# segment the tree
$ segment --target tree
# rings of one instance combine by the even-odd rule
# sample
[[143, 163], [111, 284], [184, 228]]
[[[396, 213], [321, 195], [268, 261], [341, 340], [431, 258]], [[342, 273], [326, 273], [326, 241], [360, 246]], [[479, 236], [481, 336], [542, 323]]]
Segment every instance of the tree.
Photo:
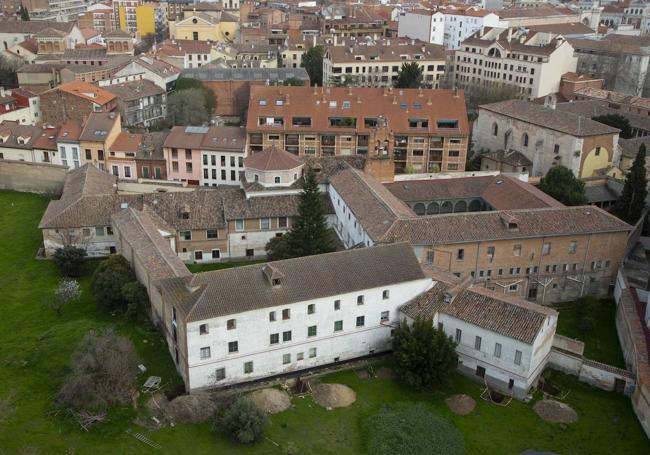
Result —
[[621, 218], [629, 223], [633, 224], [637, 222], [645, 208], [645, 201], [648, 195], [647, 186], [648, 184], [646, 174], [646, 149], [645, 144], [641, 144], [636, 157], [629, 171], [626, 176], [623, 191], [614, 208], [614, 213]]
[[75, 280], [65, 278], [60, 281], [58, 286], [54, 293], [54, 297], [49, 297], [45, 299], [45, 305], [54, 311], [59, 317], [61, 315], [63, 307], [80, 299], [81, 291], [79, 283]]
[[632, 132], [631, 126], [629, 120], [625, 117], [621, 115], [617, 114], [608, 114], [604, 115], [598, 116], [592, 118], [592, 120], [617, 128], [621, 130], [619, 137], [625, 139], [629, 139], [633, 137]]
[[61, 248], [57, 248], [53, 256], [54, 261], [62, 275], [68, 277], [77, 277], [81, 275], [84, 263], [84, 259], [87, 254], [85, 250], [71, 245], [67, 245]]
[[135, 55], [143, 54], [151, 50], [156, 40], [155, 35], [150, 32], [142, 37], [139, 43], [135, 47]]
[[23, 5], [20, 10], [20, 16], [22, 21], [30, 21], [29, 11]]
[[2, 86], [6, 88], [14, 88], [18, 87], [18, 80], [17, 76], [18, 62], [17, 60], [10, 60], [1, 55], [0, 56], [0, 81], [2, 81]]
[[136, 381], [138, 358], [133, 343], [125, 336], [119, 335], [110, 329], [100, 331], [91, 331], [82, 340], [70, 359], [70, 372], [63, 382], [56, 399], [56, 404], [65, 408], [77, 411], [105, 411], [110, 405], [130, 403], [136, 392], [135, 379]]
[[249, 399], [245, 397], [240, 397], [229, 407], [223, 415], [215, 420], [215, 429], [223, 428], [234, 440], [244, 444], [249, 444], [261, 439], [266, 421], [266, 414]]
[[131, 282], [124, 284], [120, 290], [126, 304], [126, 316], [136, 320], [140, 319], [141, 316], [146, 313], [149, 302], [149, 298], [145, 287], [137, 281], [131, 281]]
[[176, 82], [175, 90], [180, 91], [191, 89], [197, 89], [201, 91], [204, 98], [204, 104], [205, 108], [210, 115], [213, 113], [216, 107], [216, 97], [213, 91], [204, 85], [202, 81], [196, 79], [184, 77], [179, 77]]
[[559, 201], [568, 206], [584, 205], [587, 201], [585, 190], [585, 183], [574, 176], [571, 170], [563, 166], [557, 166], [550, 169], [540, 182], [539, 187], [542, 191]]
[[451, 372], [455, 368], [457, 361], [457, 356], [455, 351], [456, 343], [442, 331], [434, 328], [431, 319], [417, 318], [410, 327], [405, 319], [395, 331], [393, 342], [393, 358], [396, 372], [403, 382], [416, 389], [420, 389], [438, 385], [445, 382]]
[[325, 50], [323, 46], [316, 46], [311, 48], [306, 52], [303, 55], [301, 66], [304, 67], [310, 78], [311, 85], [323, 85], [323, 58]]
[[124, 257], [120, 255], [113, 255], [106, 259], [98, 266], [93, 275], [91, 285], [97, 306], [107, 311], [113, 311], [115, 310], [126, 311], [128, 303], [122, 292], [124, 285], [135, 280], [135, 277], [128, 263]]
[[267, 254], [274, 260], [313, 255], [334, 251], [333, 239], [333, 232], [327, 225], [325, 214], [326, 208], [319, 189], [314, 170], [310, 168], [306, 173], [302, 191], [299, 196], [298, 216], [293, 221], [291, 229], [278, 240], [272, 239], [266, 246]]
[[183, 126], [190, 125], [199, 126], [204, 124], [209, 120], [210, 116], [206, 108], [202, 91], [197, 89], [189, 89], [185, 90], [177, 90], [171, 94], [168, 98], [167, 114], [168, 120], [172, 125]]
[[420, 88], [423, 80], [423, 67], [416, 62], [403, 62], [398, 74], [398, 78], [395, 84], [395, 88]]
[[304, 81], [300, 79], [295, 77], [290, 77], [292, 78], [287, 78], [283, 83], [284, 86], [304, 86]]

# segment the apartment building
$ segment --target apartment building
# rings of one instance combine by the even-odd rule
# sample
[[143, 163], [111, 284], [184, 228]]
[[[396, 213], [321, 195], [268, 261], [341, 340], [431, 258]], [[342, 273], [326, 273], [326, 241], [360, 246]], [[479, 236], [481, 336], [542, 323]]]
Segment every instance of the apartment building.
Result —
[[149, 127], [157, 123], [166, 119], [167, 113], [167, 95], [165, 89], [146, 79], [142, 79], [104, 86], [104, 89], [116, 96], [117, 104], [117, 109], [120, 113], [124, 126], [133, 127]]
[[93, 113], [83, 122], [83, 126], [79, 138], [79, 142], [82, 164], [90, 164], [101, 170], [107, 170], [106, 162], [109, 149], [121, 132], [121, 119], [119, 113], [109, 112], [111, 113]]
[[77, 81], [73, 81], [54, 88], [45, 92], [40, 95], [40, 102], [43, 121], [48, 123], [57, 124], [61, 124], [69, 120], [75, 120], [81, 122], [86, 117], [92, 113], [105, 112], [111, 112], [115, 110], [117, 106], [116, 96], [104, 89], [98, 87], [87, 82]]
[[323, 80], [332, 85], [345, 84], [366, 87], [392, 87], [397, 80], [401, 65], [406, 62], [417, 62], [423, 71], [423, 83], [428, 87], [437, 89], [445, 76], [446, 62], [445, 52], [442, 46], [413, 40], [384, 39], [375, 41], [351, 39], [338, 45], [327, 46], [323, 60]]
[[138, 180], [137, 169], [135, 158], [143, 138], [143, 134], [139, 133], [120, 132], [115, 138], [107, 152], [106, 165], [107, 172], [123, 180]]
[[59, 157], [62, 165], [67, 167], [70, 169], [76, 169], [80, 168], [82, 163], [80, 143], [79, 140], [82, 129], [82, 123], [72, 120], [70, 120], [61, 125], [57, 135], [57, 146], [59, 153]]
[[562, 36], [544, 32], [529, 32], [525, 29], [515, 29], [493, 28], [481, 33], [480, 31], [464, 41], [455, 56], [455, 81], [459, 88], [477, 88], [485, 90], [501, 87], [511, 87], [523, 97], [533, 99], [558, 92], [562, 74], [576, 71], [577, 59], [573, 54], [573, 48]]
[[253, 86], [251, 90], [247, 121], [248, 153], [255, 153], [273, 147], [301, 156], [319, 157], [353, 155], [379, 155], [392, 158], [398, 173], [412, 168], [415, 172], [464, 170], [468, 137], [468, 126], [463, 92], [451, 90], [396, 89], [388, 88], [281, 87]]
[[115, 15], [113, 7], [111, 5], [103, 3], [96, 3], [87, 7], [87, 11], [79, 15], [78, 20], [79, 27], [82, 29], [94, 29], [101, 34], [115, 30]]
[[85, 1], [81, 0], [22, 0], [22, 7], [28, 9], [31, 21], [53, 21], [64, 22], [76, 20], [77, 16], [85, 11], [88, 5]]
[[[388, 26], [388, 20], [384, 17], [368, 8], [361, 5], [352, 5], [343, 8], [345, 11], [339, 9], [338, 5], [331, 5], [324, 8], [322, 12], [321, 29], [321, 35], [336, 36], [339, 38], [348, 37], [363, 37], [367, 36], [373, 39], [378, 39], [385, 36]], [[332, 14], [326, 10], [330, 7], [338, 9]]]
[[121, 30], [130, 34], [135, 34], [137, 31], [137, 26], [136, 11], [137, 7], [143, 4], [143, 0], [113, 0], [112, 4], [114, 11], [115, 29]]

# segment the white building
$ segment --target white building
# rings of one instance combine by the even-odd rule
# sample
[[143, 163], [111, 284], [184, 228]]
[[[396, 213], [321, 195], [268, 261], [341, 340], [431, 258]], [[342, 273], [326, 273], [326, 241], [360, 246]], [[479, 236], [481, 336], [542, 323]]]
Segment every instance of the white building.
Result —
[[[161, 282], [162, 300], [171, 308], [165, 314], [163, 324], [171, 330], [170, 349], [178, 360], [177, 366], [190, 390], [206, 387], [239, 383], [339, 362], [389, 350], [392, 330], [399, 324], [399, 307], [431, 288], [432, 282], [423, 273], [410, 247], [404, 243], [385, 246], [312, 256], [213, 272], [194, 274], [190, 280], [172, 278]], [[181, 354], [175, 352], [187, 353], [186, 366], [181, 363]]]
[[456, 351], [459, 357], [458, 368], [463, 374], [476, 377], [492, 387], [520, 399], [525, 398], [545, 368], [551, 349], [557, 323], [558, 313], [553, 309], [528, 302], [522, 299], [483, 288], [469, 288], [468, 281], [462, 282], [445, 277], [448, 282], [439, 281], [428, 291], [401, 308], [402, 317], [411, 322], [416, 318], [431, 319], [435, 327], [442, 330], [457, 343]]
[[239, 185], [240, 175], [244, 170], [244, 163], [246, 135], [243, 129], [238, 127], [211, 127], [201, 143], [201, 152], [202, 160], [200, 185], [205, 186], [232, 185]]

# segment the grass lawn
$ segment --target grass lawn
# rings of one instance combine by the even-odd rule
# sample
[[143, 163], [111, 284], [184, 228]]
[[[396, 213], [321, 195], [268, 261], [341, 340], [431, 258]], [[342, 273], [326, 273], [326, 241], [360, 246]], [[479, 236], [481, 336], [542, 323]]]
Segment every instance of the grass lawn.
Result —
[[579, 330], [579, 318], [575, 310], [575, 305], [571, 302], [559, 304], [555, 307], [559, 312], [557, 333], [565, 336], [583, 341], [585, 345], [584, 355], [591, 359], [621, 368], [625, 368], [624, 358], [620, 346], [615, 324], [615, 303], [610, 299], [603, 299], [596, 302], [591, 315], [594, 322], [594, 327], [592, 331], [585, 334]]
[[252, 260], [250, 261], [241, 261], [223, 262], [200, 264], [186, 264], [190, 271], [194, 273], [225, 269], [243, 266], [255, 264], [260, 263], [265, 261], [263, 260]]
[[[415, 393], [388, 379], [359, 379], [354, 372], [340, 372], [325, 377], [324, 381], [348, 384], [358, 393], [357, 403], [347, 408], [327, 411], [314, 403], [311, 398], [294, 399], [292, 408], [271, 418], [266, 434], [268, 438], [253, 447], [241, 447], [213, 434], [209, 425], [181, 425], [151, 433], [131, 422], [138, 412], [129, 407], [116, 409], [109, 414], [109, 420], [86, 432], [65, 416], [48, 416], [52, 401], [66, 372], [69, 355], [88, 330], [113, 325], [133, 340], [149, 374], [161, 376], [166, 384], [173, 385], [179, 382], [172, 365], [171, 358], [159, 335], [148, 327], [140, 327], [96, 311], [89, 290], [89, 279], [82, 280], [83, 300], [65, 309], [59, 318], [41, 302], [56, 286], [58, 275], [53, 263], [33, 259], [42, 239], [36, 226], [48, 201], [38, 196], [0, 191], [0, 304], [4, 312], [0, 322], [0, 399], [10, 406], [0, 406], [0, 454], [110, 454], [189, 453], [194, 454], [345, 454], [366, 453], [363, 421], [386, 404], [396, 402], [421, 402], [434, 413], [453, 422], [464, 435], [466, 454], [517, 454], [528, 448], [567, 454], [650, 453], [650, 446], [633, 413], [628, 399], [620, 395], [600, 391], [579, 383], [573, 378], [556, 374], [552, 380], [571, 391], [566, 401], [579, 413], [579, 421], [562, 430], [558, 425], [543, 423], [532, 410], [531, 404], [515, 402], [504, 408], [483, 401], [479, 398], [480, 386], [456, 374], [446, 388], [431, 392]], [[453, 416], [447, 408], [443, 400], [452, 393], [467, 393], [477, 400], [477, 409], [467, 417]], [[155, 451], [127, 434], [127, 429], [144, 434], [163, 446], [162, 450]]]

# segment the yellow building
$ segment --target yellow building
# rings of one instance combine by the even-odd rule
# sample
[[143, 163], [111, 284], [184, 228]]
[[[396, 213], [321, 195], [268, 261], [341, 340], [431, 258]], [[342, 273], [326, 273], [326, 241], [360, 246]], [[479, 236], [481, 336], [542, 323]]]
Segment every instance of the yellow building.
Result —
[[239, 27], [237, 19], [230, 14], [218, 11], [218, 14], [209, 14], [202, 12], [186, 12], [187, 16], [183, 19], [178, 21], [169, 23], [169, 28], [170, 38], [175, 39], [194, 40], [220, 42], [231, 43], [235, 40]]
[[156, 22], [155, 18], [157, 5], [149, 4], [143, 4], [135, 7], [136, 17], [136, 28], [140, 37], [143, 37], [149, 34], [156, 34]]

